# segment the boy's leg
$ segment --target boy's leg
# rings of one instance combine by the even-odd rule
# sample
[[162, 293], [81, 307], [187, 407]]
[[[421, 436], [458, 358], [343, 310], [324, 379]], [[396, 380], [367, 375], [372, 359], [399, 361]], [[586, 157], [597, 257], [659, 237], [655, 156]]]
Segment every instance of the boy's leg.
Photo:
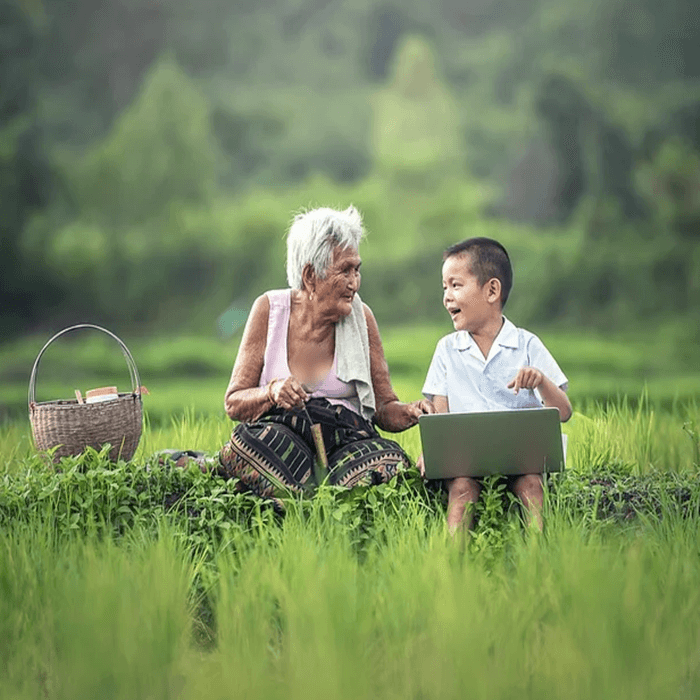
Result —
[[470, 477], [458, 477], [447, 481], [448, 492], [447, 523], [450, 534], [453, 534], [459, 530], [465, 531], [471, 529], [473, 522], [473, 515], [472, 508], [468, 506], [477, 502], [480, 492], [479, 482]]
[[527, 526], [533, 525], [541, 532], [543, 525], [542, 520], [543, 490], [542, 477], [538, 474], [529, 474], [517, 477], [514, 481], [512, 487], [514, 493], [521, 502], [524, 509], [525, 521]]

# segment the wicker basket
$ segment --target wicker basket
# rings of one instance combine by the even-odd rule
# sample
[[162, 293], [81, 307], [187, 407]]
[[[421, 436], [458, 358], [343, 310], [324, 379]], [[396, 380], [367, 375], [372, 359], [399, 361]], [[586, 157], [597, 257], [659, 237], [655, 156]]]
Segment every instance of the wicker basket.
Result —
[[[30, 378], [28, 398], [30, 420], [36, 448], [42, 451], [57, 447], [52, 459], [57, 463], [61, 457], [81, 454], [88, 445], [98, 450], [107, 442], [112, 446], [109, 455], [111, 461], [131, 459], [138, 445], [142, 429], [142, 402], [140, 382], [137, 368], [132, 356], [125, 344], [111, 332], [94, 324], [79, 324], [65, 329], [53, 336], [40, 351], [34, 363]], [[116, 399], [95, 403], [78, 403], [77, 399], [48, 401], [37, 403], [35, 398], [36, 375], [40, 360], [49, 345], [62, 335], [75, 330], [87, 328], [95, 329], [107, 334], [119, 343], [128, 365], [132, 384], [132, 393], [120, 393]]]

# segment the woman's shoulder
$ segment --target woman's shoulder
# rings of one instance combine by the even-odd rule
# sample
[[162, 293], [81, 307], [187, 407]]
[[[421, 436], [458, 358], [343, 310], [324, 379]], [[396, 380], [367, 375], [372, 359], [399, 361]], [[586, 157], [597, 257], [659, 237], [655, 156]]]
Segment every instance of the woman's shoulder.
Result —
[[291, 298], [292, 290], [289, 288], [285, 289], [281, 289], [269, 290], [260, 296], [266, 298], [269, 306], [289, 306]]
[[266, 293], [263, 293], [255, 299], [251, 307], [248, 317], [248, 326], [267, 325], [270, 312], [270, 301]]
[[290, 307], [291, 293], [292, 289], [280, 289], [276, 290], [270, 290], [259, 295], [252, 304], [250, 315], [255, 316], [264, 315], [266, 319], [272, 313], [278, 313], [282, 310]]

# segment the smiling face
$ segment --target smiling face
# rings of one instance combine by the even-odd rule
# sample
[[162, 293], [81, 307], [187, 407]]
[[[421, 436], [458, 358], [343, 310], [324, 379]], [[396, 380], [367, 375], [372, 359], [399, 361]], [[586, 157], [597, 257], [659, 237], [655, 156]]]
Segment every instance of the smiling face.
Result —
[[324, 278], [314, 277], [314, 292], [325, 315], [333, 317], [337, 320], [351, 314], [353, 298], [360, 288], [361, 280], [360, 269], [362, 262], [357, 250], [350, 248], [335, 247], [332, 260]]
[[488, 280], [484, 285], [480, 285], [477, 278], [471, 271], [471, 262], [468, 254], [460, 254], [448, 257], [445, 261], [442, 268], [443, 280], [443, 304], [450, 314], [455, 330], [465, 330], [471, 332], [478, 332], [487, 324], [495, 320], [500, 320], [501, 312], [500, 294], [501, 290], [499, 280], [495, 278]]

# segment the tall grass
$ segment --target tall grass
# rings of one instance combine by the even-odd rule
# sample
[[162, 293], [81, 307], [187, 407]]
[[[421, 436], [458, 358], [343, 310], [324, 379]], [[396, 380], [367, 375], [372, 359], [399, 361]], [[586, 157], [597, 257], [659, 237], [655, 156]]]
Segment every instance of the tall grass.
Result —
[[157, 540], [141, 539], [136, 531], [119, 547], [111, 540], [71, 539], [56, 547], [51, 530], [42, 526], [17, 528], [0, 534], [0, 566], [3, 594], [0, 598], [2, 665], [0, 696], [10, 698], [129, 698], [170, 697], [178, 664], [189, 645], [191, 621], [190, 592], [196, 564], [177, 546], [175, 540], [164, 532]]
[[613, 463], [626, 466], [633, 474], [642, 474], [655, 470], [679, 470], [698, 469], [698, 436], [692, 433], [693, 427], [698, 425], [700, 420], [700, 408], [695, 400], [677, 404], [669, 411], [660, 410], [643, 392], [633, 405], [625, 396], [618, 402], [601, 406], [590, 403], [574, 415], [570, 426], [565, 425], [562, 430], [570, 434], [571, 465], [578, 470], [592, 470], [602, 465]]
[[145, 412], [143, 434], [133, 460], [138, 462], [146, 459], [155, 452], [168, 448], [188, 449], [206, 452], [213, 455], [229, 438], [234, 426], [230, 419], [222, 413], [217, 416], [207, 416], [199, 414], [188, 408], [177, 414], [171, 415], [168, 423], [157, 422], [155, 426], [151, 424], [148, 411]]
[[550, 513], [544, 536], [511, 528], [501, 556], [495, 560], [466, 550], [446, 534], [441, 518], [410, 510], [359, 554], [344, 526], [322, 501], [291, 511], [283, 522], [251, 531], [241, 547], [222, 547], [204, 576], [215, 622], [212, 646], [202, 647], [190, 636], [195, 614], [193, 583], [204, 564], [182, 548], [165, 528], [155, 540], [135, 532], [119, 548], [112, 541], [77, 538], [56, 547], [50, 532], [30, 529], [0, 533], [2, 630], [0, 696], [11, 698], [312, 698], [567, 698], [694, 698], [700, 690], [700, 591], [700, 533], [697, 521], [672, 520], [659, 530], [653, 523], [613, 534], [604, 527], [580, 528]]
[[[663, 412], [642, 396], [636, 401], [588, 405], [565, 426], [570, 435], [568, 469], [548, 490], [543, 534], [524, 530], [516, 510], [488, 486], [475, 532], [469, 540], [451, 539], [445, 528], [443, 495], [426, 489], [415, 473], [396, 483], [365, 491], [320, 490], [314, 499], [290, 500], [283, 519], [254, 499], [234, 493], [232, 485], [194, 469], [175, 472], [152, 462], [152, 452], [165, 447], [184, 447], [214, 453], [229, 435], [230, 421], [186, 413], [165, 424], [147, 424], [133, 465], [110, 465], [97, 453], [65, 463], [53, 474], [34, 456], [26, 424], [8, 423], [0, 428], [0, 647], [0, 698], [179, 698], [348, 698], [620, 698], [695, 698], [700, 692], [700, 484], [698, 480], [697, 404], [690, 401]], [[602, 482], [619, 494], [629, 485], [650, 501], [634, 518], [602, 518], [597, 507]], [[417, 429], [394, 436], [415, 459], [421, 450]]]

